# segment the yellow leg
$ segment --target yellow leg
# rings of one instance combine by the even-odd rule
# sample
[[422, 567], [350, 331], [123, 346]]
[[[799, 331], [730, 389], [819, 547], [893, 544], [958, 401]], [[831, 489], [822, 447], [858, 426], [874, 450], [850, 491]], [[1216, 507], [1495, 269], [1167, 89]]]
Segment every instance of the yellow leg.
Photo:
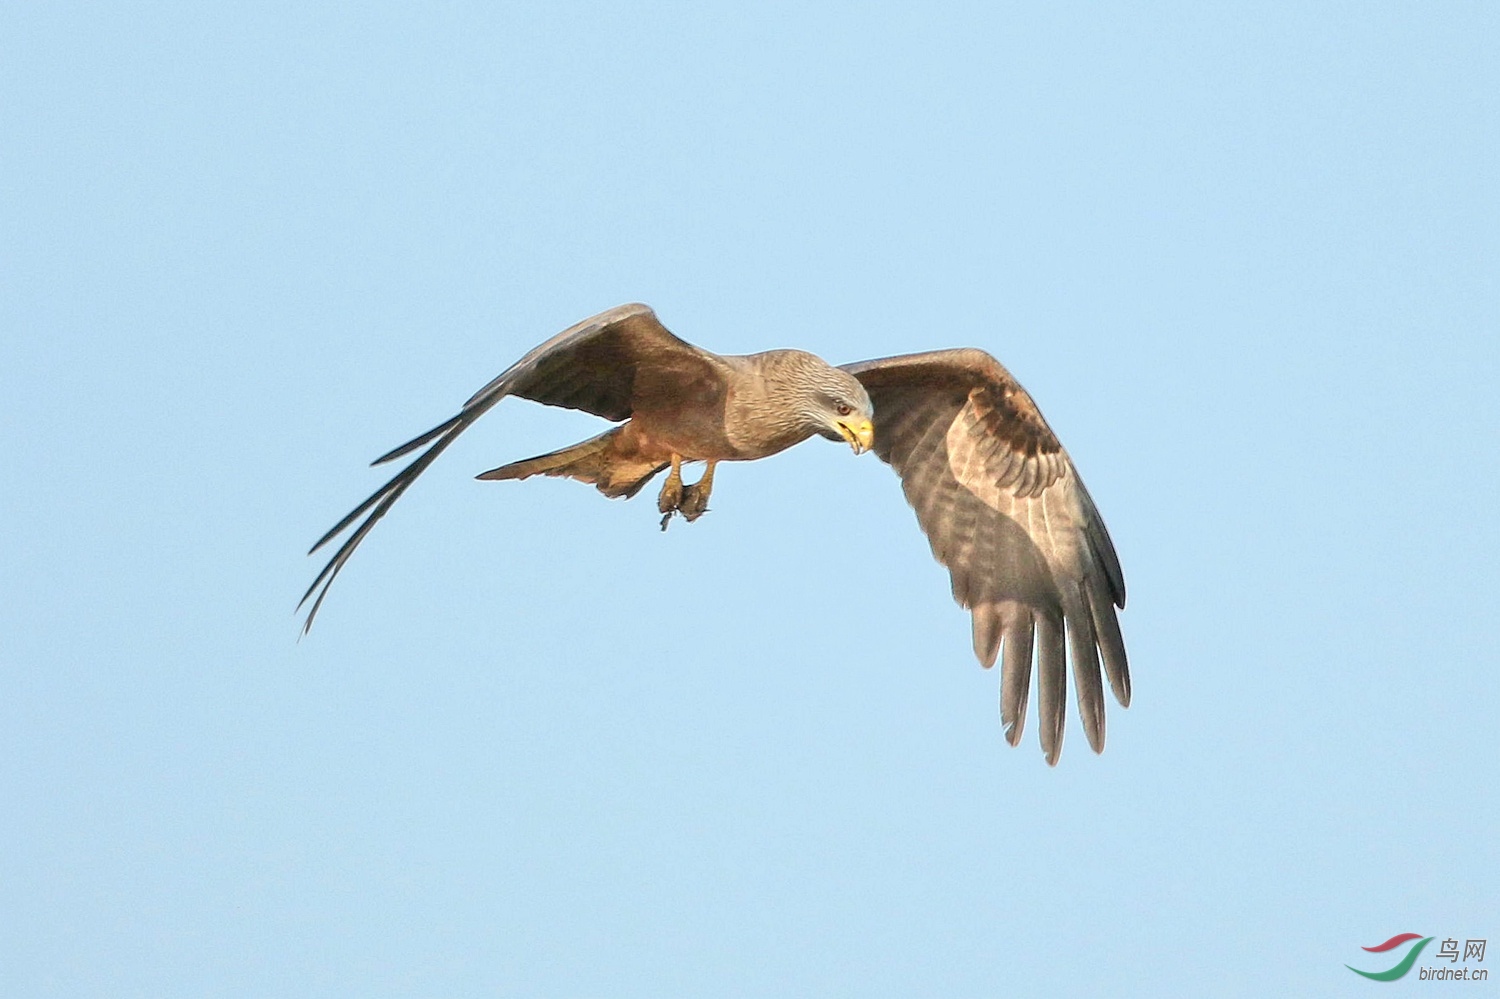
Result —
[[682, 457], [674, 452], [671, 457], [671, 470], [661, 489], [658, 500], [658, 510], [662, 513], [661, 530], [665, 531], [672, 517], [680, 508], [684, 493], [684, 488], [681, 473]]
[[660, 513], [668, 513], [676, 511], [680, 505], [683, 491], [683, 482], [681, 472], [682, 457], [674, 453], [671, 457], [671, 470], [660, 491], [658, 502], [658, 508]]

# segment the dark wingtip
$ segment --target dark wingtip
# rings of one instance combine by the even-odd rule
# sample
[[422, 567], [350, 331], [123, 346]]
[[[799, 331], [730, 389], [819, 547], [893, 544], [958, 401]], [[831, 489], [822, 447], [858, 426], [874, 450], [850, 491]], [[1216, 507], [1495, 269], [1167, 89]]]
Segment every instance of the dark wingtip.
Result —
[[421, 447], [454, 427], [463, 418], [461, 413], [413, 439], [397, 447], [375, 459], [371, 463], [371, 468], [397, 459]]
[[[435, 442], [343, 518], [314, 545], [309, 554], [317, 551], [351, 525], [363, 514], [364, 518], [334, 553], [304, 593], [297, 606], [298, 611], [313, 597], [313, 602], [303, 626], [302, 634], [307, 634], [333, 582], [353, 552], [394, 503], [415, 480], [479, 413], [475, 412], [455, 418], [417, 439], [417, 443], [426, 443], [436, 437]], [[402, 453], [413, 445], [408, 443], [394, 453]]]

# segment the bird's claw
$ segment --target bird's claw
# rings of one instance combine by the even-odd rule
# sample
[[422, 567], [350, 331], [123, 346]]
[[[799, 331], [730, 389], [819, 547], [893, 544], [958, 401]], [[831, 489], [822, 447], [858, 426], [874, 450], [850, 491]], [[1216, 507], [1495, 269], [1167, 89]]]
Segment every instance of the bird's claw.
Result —
[[670, 481], [664, 484], [658, 499], [658, 512], [669, 515], [679, 509], [682, 503], [685, 490], [679, 480], [676, 484]]
[[684, 485], [681, 479], [680, 458], [674, 454], [671, 474], [664, 483], [658, 498], [658, 510], [663, 514], [659, 526], [665, 532], [674, 514], [680, 513], [690, 524], [707, 512], [709, 495], [712, 488], [714, 462], [710, 460], [708, 467], [700, 481], [692, 485]]
[[695, 484], [685, 487], [678, 509], [686, 521], [691, 523], [708, 511], [707, 501], [708, 497], [707, 490], [700, 489], [699, 484]]

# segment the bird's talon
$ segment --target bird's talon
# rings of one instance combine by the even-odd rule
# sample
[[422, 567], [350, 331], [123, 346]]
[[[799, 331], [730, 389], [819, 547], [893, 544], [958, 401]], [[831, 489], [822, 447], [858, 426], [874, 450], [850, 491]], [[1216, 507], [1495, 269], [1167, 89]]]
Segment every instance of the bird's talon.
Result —
[[678, 509], [687, 522], [691, 523], [708, 511], [708, 504], [713, 484], [713, 476], [716, 462], [710, 461], [701, 479], [696, 483], [684, 487]]
[[698, 484], [685, 487], [679, 511], [687, 522], [691, 523], [707, 512], [707, 490], [700, 489]]
[[662, 529], [666, 530], [666, 524], [673, 512], [680, 508], [684, 492], [684, 486], [681, 475], [681, 457], [674, 453], [671, 458], [671, 470], [667, 478], [663, 483], [658, 499], [658, 510], [663, 514]]

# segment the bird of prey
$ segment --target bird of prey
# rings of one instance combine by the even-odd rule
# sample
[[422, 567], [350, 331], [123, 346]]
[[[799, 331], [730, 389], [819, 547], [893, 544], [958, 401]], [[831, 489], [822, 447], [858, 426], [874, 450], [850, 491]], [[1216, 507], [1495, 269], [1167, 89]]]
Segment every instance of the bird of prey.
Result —
[[[1021, 737], [1035, 653], [1039, 691], [1039, 736], [1046, 761], [1055, 765], [1062, 745], [1066, 692], [1065, 642], [1070, 649], [1080, 715], [1090, 746], [1101, 753], [1105, 730], [1101, 662], [1117, 702], [1127, 707], [1131, 696], [1127, 659], [1115, 609], [1125, 607], [1124, 577], [1106, 528], [1074, 466], [1029, 395], [993, 357], [978, 349], [943, 350], [833, 366], [802, 350], [774, 350], [743, 356], [716, 355], [677, 338], [646, 305], [628, 304], [603, 312], [542, 343], [473, 395], [454, 417], [376, 459], [378, 465], [420, 450], [418, 456], [318, 540], [310, 555], [360, 521], [309, 586], [299, 607], [313, 600], [302, 631], [309, 630], [333, 580], [371, 529], [428, 466], [468, 427], [507, 395], [583, 411], [620, 424], [579, 444], [481, 473], [481, 480], [523, 479], [538, 474], [583, 480], [611, 498], [635, 496], [656, 474], [669, 469], [657, 499], [663, 530], [675, 513], [691, 523], [706, 512], [718, 462], [760, 460], [816, 435], [847, 442], [856, 454], [871, 449], [895, 470], [937, 560], [950, 570], [954, 599], [971, 612], [975, 655], [986, 669], [1001, 659], [1000, 700], [1005, 737], [1013, 747]], [[697, 460], [706, 464], [697, 483], [683, 484], [682, 465]]]

